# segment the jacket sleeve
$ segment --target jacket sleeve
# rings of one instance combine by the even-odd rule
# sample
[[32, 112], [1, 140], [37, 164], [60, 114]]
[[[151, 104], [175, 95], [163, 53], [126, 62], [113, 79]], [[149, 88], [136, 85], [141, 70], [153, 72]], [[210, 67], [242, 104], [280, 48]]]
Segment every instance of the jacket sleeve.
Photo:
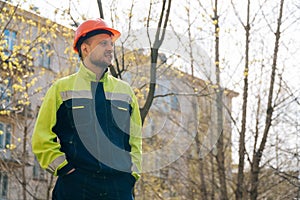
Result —
[[[73, 167], [68, 165], [64, 153], [60, 151], [60, 145], [57, 140], [57, 136], [52, 130], [56, 122], [56, 112], [62, 102], [61, 98], [57, 90], [55, 84], [50, 87], [45, 96], [42, 104], [35, 124], [34, 131], [32, 137], [32, 149], [41, 167], [54, 174], [54, 175], [58, 175], [63, 174], [69, 171]], [[57, 172], [62, 169], [59, 173]]]
[[131, 102], [132, 110], [130, 126], [130, 138], [129, 143], [131, 146], [131, 156], [133, 164], [132, 169], [132, 175], [137, 179], [139, 179], [141, 171], [142, 171], [142, 125], [140, 113], [138, 103], [136, 97], [132, 91], [132, 104]]

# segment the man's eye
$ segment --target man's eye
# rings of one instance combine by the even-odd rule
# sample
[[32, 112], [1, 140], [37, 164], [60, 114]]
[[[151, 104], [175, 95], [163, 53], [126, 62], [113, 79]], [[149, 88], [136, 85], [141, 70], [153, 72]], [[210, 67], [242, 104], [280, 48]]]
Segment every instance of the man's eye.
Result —
[[99, 43], [103, 46], [106, 46], [107, 45], [107, 41], [102, 41]]
[[115, 44], [113, 42], [105, 41], [101, 41], [100, 44], [102, 46], [106, 46], [110, 44], [112, 46]]

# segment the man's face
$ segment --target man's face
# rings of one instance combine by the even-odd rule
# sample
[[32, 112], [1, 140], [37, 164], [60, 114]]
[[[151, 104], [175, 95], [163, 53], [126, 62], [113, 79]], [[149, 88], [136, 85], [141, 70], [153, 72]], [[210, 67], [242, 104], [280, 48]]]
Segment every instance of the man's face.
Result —
[[107, 34], [98, 34], [87, 39], [86, 44], [87, 51], [87, 55], [84, 59], [89, 59], [90, 63], [98, 67], [105, 68], [107, 68], [111, 63], [113, 55], [113, 43], [111, 39], [111, 36]]

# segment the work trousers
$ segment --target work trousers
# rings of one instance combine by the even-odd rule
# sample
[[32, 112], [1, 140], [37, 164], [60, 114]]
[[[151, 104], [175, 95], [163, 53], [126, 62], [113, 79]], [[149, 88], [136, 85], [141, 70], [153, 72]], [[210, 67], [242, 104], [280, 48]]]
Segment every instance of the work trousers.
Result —
[[113, 174], [91, 173], [76, 169], [75, 171], [67, 175], [62, 176], [58, 177], [57, 181], [52, 194], [52, 199], [55, 200], [132, 200], [134, 199], [132, 194], [135, 182], [135, 178], [129, 173], [122, 172]]

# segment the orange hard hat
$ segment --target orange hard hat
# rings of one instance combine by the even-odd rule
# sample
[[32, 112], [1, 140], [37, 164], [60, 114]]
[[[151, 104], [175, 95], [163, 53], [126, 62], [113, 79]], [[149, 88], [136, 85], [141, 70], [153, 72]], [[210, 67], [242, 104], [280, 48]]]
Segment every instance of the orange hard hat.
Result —
[[[113, 42], [119, 38], [121, 34], [120, 33], [120, 32], [112, 28], [110, 28], [104, 20], [100, 18], [96, 18], [98, 19], [94, 19], [88, 20], [82, 23], [77, 29], [75, 33], [74, 41], [73, 45], [73, 49], [77, 52], [78, 52], [77, 42], [78, 44], [79, 40], [82, 40], [81, 42], [83, 42], [83, 40], [81, 39], [88, 39], [87, 34], [92, 32], [99, 31], [100, 31], [95, 33], [97, 34], [101, 33], [101, 31], [103, 31], [102, 33], [109, 32], [107, 33], [111, 33]], [[92, 35], [88, 36], [91, 37]]]

